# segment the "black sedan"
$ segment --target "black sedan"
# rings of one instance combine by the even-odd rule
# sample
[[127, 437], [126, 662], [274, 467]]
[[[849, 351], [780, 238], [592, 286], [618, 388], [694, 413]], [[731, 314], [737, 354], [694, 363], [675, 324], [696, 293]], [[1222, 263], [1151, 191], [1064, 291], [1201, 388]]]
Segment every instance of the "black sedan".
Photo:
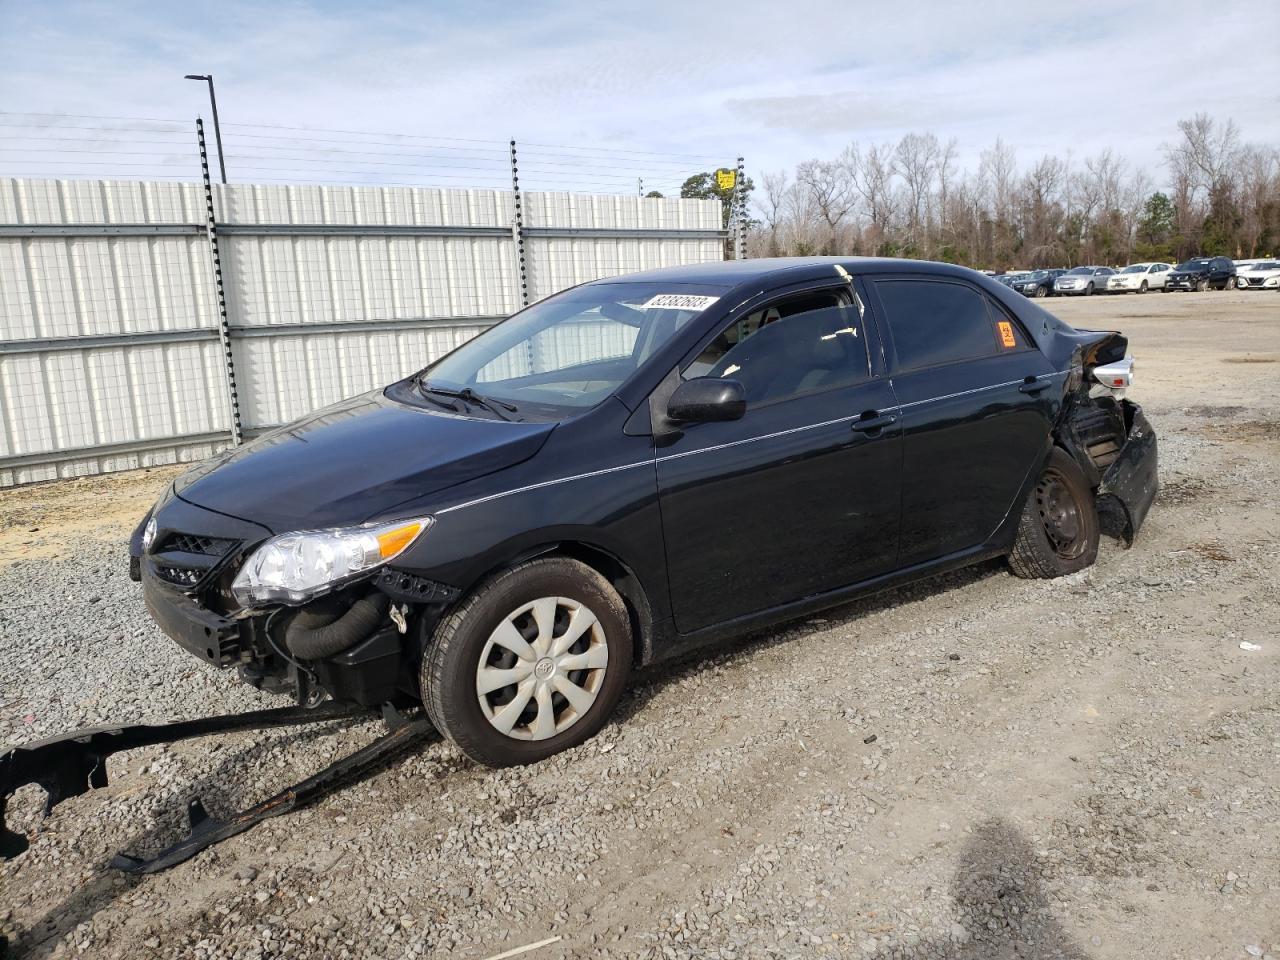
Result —
[[914, 261], [815, 258], [732, 262], [672, 268], [585, 284], [537, 303], [402, 381], [336, 405], [199, 466], [170, 487], [135, 532], [131, 550], [147, 608], [172, 639], [214, 667], [236, 667], [247, 682], [315, 704], [320, 699], [424, 709], [434, 724], [475, 760], [496, 765], [534, 762], [588, 739], [607, 722], [634, 667], [945, 570], [1003, 555], [1020, 577], [1056, 577], [1093, 564], [1102, 528], [1131, 541], [1156, 493], [1156, 439], [1140, 408], [1122, 397], [1132, 367], [1120, 334], [1073, 329], [998, 283], [966, 268]]

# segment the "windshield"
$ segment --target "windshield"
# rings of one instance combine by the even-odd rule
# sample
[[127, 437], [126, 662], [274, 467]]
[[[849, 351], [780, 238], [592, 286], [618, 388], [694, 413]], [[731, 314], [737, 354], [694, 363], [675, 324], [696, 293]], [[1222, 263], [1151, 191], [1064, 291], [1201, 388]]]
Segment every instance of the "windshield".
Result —
[[1092, 274], [1094, 268], [1090, 267], [1077, 267], [1068, 271], [1068, 275], [1085, 275]]
[[1125, 267], [1122, 273], [1126, 274], [1137, 273], [1145, 273], [1150, 265], [1148, 264], [1136, 264]]
[[1181, 271], [1189, 271], [1202, 270], [1208, 268], [1210, 260], [1206, 258], [1200, 258], [1187, 261], [1179, 265], [1177, 269]]
[[474, 338], [418, 374], [428, 394], [432, 388], [450, 391], [472, 390], [475, 394], [514, 405], [519, 415], [563, 416], [595, 405], [615, 391], [640, 365], [690, 320], [716, 302], [722, 288], [703, 284], [637, 283], [591, 283], [545, 299]]

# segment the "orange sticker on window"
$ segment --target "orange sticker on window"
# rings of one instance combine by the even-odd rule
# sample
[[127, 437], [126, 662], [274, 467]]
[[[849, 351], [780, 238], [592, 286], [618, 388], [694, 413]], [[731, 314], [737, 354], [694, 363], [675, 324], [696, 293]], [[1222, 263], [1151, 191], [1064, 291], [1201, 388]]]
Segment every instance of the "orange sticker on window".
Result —
[[1007, 321], [998, 321], [998, 329], [1000, 336], [1002, 346], [1007, 349], [1016, 347], [1017, 344], [1013, 328], [1011, 323]]

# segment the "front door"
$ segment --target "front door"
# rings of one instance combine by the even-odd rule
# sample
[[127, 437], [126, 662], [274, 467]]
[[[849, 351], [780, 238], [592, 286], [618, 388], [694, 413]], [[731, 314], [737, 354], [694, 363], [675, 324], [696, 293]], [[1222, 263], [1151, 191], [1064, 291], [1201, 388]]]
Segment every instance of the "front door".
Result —
[[897, 558], [901, 461], [900, 430], [892, 388], [883, 376], [873, 374], [861, 308], [846, 284], [834, 289], [812, 289], [754, 307], [732, 319], [681, 372], [682, 377], [731, 377], [744, 383], [747, 413], [738, 421], [689, 425], [674, 441], [657, 450], [657, 475], [671, 596], [677, 628], [684, 634], [865, 579], [892, 570]]

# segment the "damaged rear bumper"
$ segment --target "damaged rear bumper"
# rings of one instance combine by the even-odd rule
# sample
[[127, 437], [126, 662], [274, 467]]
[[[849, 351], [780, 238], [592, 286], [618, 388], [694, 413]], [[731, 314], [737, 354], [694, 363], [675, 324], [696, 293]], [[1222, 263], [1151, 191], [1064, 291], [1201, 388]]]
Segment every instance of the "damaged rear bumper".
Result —
[[1127, 545], [1131, 545], [1158, 492], [1158, 452], [1157, 437], [1140, 406], [1127, 400], [1120, 400], [1120, 406], [1125, 419], [1126, 439], [1117, 457], [1103, 473], [1097, 492], [1098, 511], [1111, 519], [1115, 531]]

